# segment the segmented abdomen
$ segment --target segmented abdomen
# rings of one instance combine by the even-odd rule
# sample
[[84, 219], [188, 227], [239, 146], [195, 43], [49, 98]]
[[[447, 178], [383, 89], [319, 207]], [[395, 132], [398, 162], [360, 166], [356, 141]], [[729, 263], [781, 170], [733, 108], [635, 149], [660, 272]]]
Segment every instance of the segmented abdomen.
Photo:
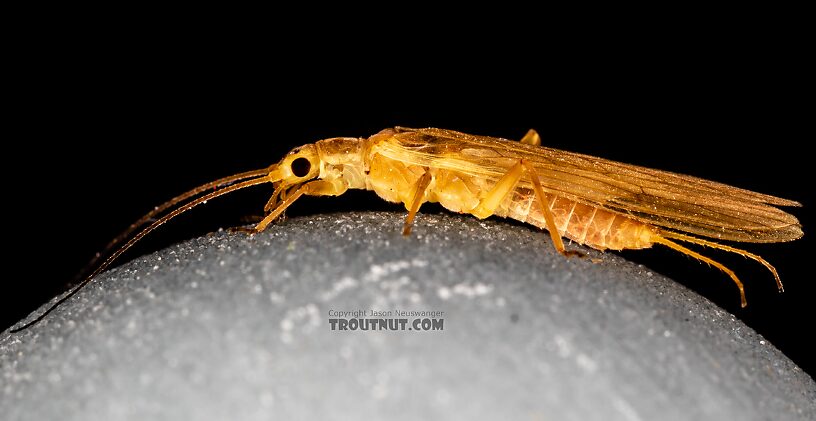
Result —
[[[549, 206], [560, 235], [574, 241], [600, 250], [609, 249], [617, 250], [647, 248], [652, 245], [651, 237], [654, 231], [647, 225], [617, 214], [567, 199], [548, 195]], [[427, 188], [423, 201], [438, 202], [448, 209], [456, 212], [471, 213], [485, 193], [494, 185], [487, 180], [454, 172], [435, 169], [433, 180]], [[373, 156], [365, 186], [387, 201], [404, 203], [408, 209], [414, 197], [415, 185], [426, 169], [415, 165], [409, 166], [400, 161], [388, 159], [379, 155]], [[493, 213], [498, 216], [512, 218], [547, 230], [543, 211], [532, 188], [517, 186]]]
[[[652, 245], [651, 237], [653, 230], [647, 225], [618, 214], [563, 198], [547, 195], [553, 218], [560, 235], [581, 244], [602, 250], [607, 249], [617, 250], [647, 248]], [[547, 225], [541, 205], [531, 188], [518, 187], [494, 213], [498, 216], [508, 217], [546, 229]]]

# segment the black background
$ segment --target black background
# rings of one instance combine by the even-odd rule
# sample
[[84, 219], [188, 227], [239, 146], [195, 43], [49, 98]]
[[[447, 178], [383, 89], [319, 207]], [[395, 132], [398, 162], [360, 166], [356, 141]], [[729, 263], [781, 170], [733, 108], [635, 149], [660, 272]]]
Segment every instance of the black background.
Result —
[[[797, 34], [767, 32], [689, 36], [691, 31], [656, 38], [644, 33], [576, 39], [571, 35], [543, 39], [531, 48], [510, 51], [516, 39], [498, 41], [488, 34], [473, 40], [444, 41], [439, 55], [403, 44], [370, 49], [380, 54], [351, 54], [352, 48], [376, 35], [363, 31], [357, 40], [324, 39], [319, 45], [305, 44], [294, 47], [296, 35], [251, 30], [204, 35], [205, 31], [159, 32], [136, 24], [127, 30], [70, 28], [39, 40], [16, 63], [14, 111], [8, 115], [17, 129], [6, 140], [21, 148], [6, 153], [7, 168], [9, 244], [19, 244], [20, 253], [6, 264], [22, 269], [4, 282], [0, 328], [9, 326], [59, 292], [97, 251], [134, 220], [164, 200], [215, 178], [275, 163], [289, 148], [331, 136], [368, 136], [389, 126], [442, 127], [477, 134], [518, 138], [530, 127], [537, 129], [548, 146], [702, 177], [803, 202], [804, 208], [790, 209], [804, 224], [805, 238], [794, 243], [743, 246], [765, 257], [779, 269], [787, 291], [778, 295], [771, 275], [759, 265], [731, 255], [708, 253], [737, 271], [746, 284], [749, 308], [740, 310], [737, 290], [725, 275], [671, 251], [659, 248], [622, 254], [695, 290], [747, 322], [812, 375], [816, 372], [816, 347], [811, 343], [814, 288], [810, 273], [814, 198], [808, 179], [814, 160], [802, 147], [813, 140], [813, 130], [804, 130], [813, 113], [802, 102], [813, 98], [803, 86], [806, 59], [791, 42]], [[271, 188], [263, 186], [211, 202], [158, 231], [121, 261], [215, 229], [241, 224], [242, 217], [259, 215]], [[304, 198], [291, 209], [289, 215], [402, 208], [381, 202], [372, 192], [350, 192], [340, 198]]]

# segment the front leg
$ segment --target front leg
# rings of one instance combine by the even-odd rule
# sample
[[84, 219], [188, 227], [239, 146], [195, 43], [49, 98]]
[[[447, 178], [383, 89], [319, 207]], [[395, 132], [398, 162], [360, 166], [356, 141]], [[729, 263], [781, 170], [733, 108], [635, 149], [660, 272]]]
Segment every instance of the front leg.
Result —
[[315, 180], [306, 183], [297, 188], [294, 192], [277, 205], [266, 217], [253, 228], [247, 230], [251, 233], [259, 233], [265, 230], [269, 224], [279, 217], [290, 205], [303, 195], [316, 196], [337, 196], [342, 194], [347, 191], [348, 187], [340, 180]]

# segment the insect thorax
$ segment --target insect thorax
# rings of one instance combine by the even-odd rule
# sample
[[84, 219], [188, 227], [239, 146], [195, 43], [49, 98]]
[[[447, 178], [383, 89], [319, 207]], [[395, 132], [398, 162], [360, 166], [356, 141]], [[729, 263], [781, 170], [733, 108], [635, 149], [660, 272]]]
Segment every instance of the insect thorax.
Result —
[[366, 139], [341, 137], [321, 140], [315, 143], [320, 160], [320, 173], [318, 177], [325, 180], [332, 180], [341, 179], [349, 189], [364, 189], [366, 185], [365, 177], [366, 165], [364, 154]]

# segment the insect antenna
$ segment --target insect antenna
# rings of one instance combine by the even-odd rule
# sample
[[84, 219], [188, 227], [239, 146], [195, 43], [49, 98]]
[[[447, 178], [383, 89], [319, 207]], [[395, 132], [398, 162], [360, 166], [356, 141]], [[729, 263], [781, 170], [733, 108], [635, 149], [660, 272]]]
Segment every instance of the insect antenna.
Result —
[[230, 185], [235, 182], [254, 177], [265, 175], [270, 171], [267, 169], [261, 169], [241, 173], [225, 177], [205, 184], [197, 187], [173, 198], [156, 207], [133, 223], [124, 231], [109, 242], [101, 252], [97, 253], [91, 261], [85, 265], [81, 271], [74, 276], [72, 284], [84, 279], [97, 265], [100, 260], [107, 257], [111, 251], [128, 239], [132, 233], [154, 219], [168, 209], [184, 201], [207, 191]]
[[[20, 327], [9, 329], [13, 333], [21, 331], [37, 323], [43, 319], [52, 311], [75, 294], [92, 280], [96, 276], [107, 268], [119, 257], [145, 236], [160, 226], [183, 213], [201, 204], [218, 197], [241, 189], [270, 182], [272, 181], [268, 175], [270, 171], [265, 169], [240, 174], [205, 184], [173, 199], [157, 208], [165, 210], [177, 203], [209, 189], [214, 188], [221, 184], [228, 183], [233, 181], [223, 181], [231, 178], [232, 180], [250, 177], [246, 175], [252, 173], [255, 177], [207, 194], [181, 206], [156, 220], [139, 232], [120, 247], [69, 292], [49, 307], [41, 314], [34, 319]], [[151, 218], [147, 218], [144, 222], [137, 221], [136, 227], [142, 225]], [[132, 228], [130, 232], [136, 229]]]

